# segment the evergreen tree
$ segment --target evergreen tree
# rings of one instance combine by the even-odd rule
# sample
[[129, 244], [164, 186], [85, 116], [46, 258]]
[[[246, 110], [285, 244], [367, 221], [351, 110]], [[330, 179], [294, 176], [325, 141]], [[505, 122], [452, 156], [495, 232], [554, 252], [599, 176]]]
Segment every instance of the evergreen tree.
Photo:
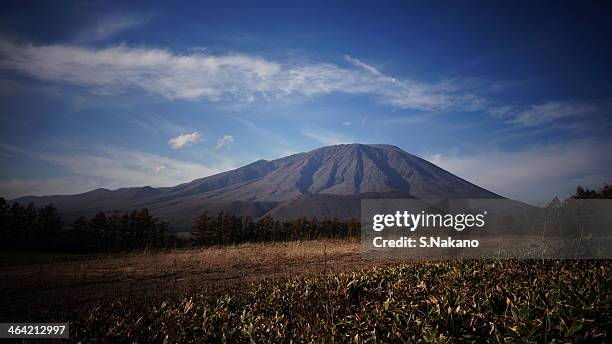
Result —
[[228, 244], [234, 243], [232, 242], [233, 236], [233, 215], [231, 215], [227, 213], [226, 212], [223, 216], [222, 226], [221, 231], [221, 236], [222, 238], [221, 243]]
[[296, 219], [291, 222], [291, 231], [290, 240], [299, 240], [304, 238], [304, 234], [307, 230], [307, 225], [308, 221], [305, 217], [301, 217]]
[[306, 227], [308, 228], [308, 239], [310, 240], [318, 238], [320, 234], [319, 232], [320, 230], [320, 226], [319, 222], [316, 217], [312, 217], [311, 221], [307, 221]]
[[252, 217], [247, 215], [244, 219], [242, 226], [243, 227], [242, 234], [242, 240], [243, 242], [247, 242], [254, 241], [254, 226], [253, 219]]
[[26, 230], [25, 225], [25, 208], [21, 206], [18, 202], [14, 202], [10, 208], [9, 227], [9, 237], [14, 240], [17, 240], [23, 238], [23, 235]]
[[105, 212], [100, 212], [93, 217], [90, 222], [90, 226], [94, 233], [96, 249], [100, 249], [102, 245], [102, 240], [103, 234], [107, 229], [109, 224]]
[[165, 238], [170, 226], [169, 222], [165, 222], [163, 221], [156, 224], [156, 232], [155, 237], [154, 246], [161, 247], [165, 244]]
[[213, 229], [216, 234], [216, 244], [223, 244], [223, 234], [225, 229], [224, 218], [225, 220], [224, 212], [220, 211], [217, 216]]
[[143, 208], [137, 213], [136, 220], [136, 227], [137, 237], [138, 243], [140, 247], [146, 247], [150, 242], [154, 233], [156, 220], [150, 215], [147, 208]]
[[55, 206], [50, 204], [38, 210], [38, 221], [40, 229], [45, 237], [49, 237], [57, 234], [60, 230], [62, 226], [62, 221], [59, 215]]
[[115, 212], [110, 216], [108, 218], [108, 225], [107, 230], [104, 236], [107, 238], [108, 246], [109, 248], [114, 249], [116, 248], [116, 239], [119, 234], [121, 230], [122, 222], [122, 217], [119, 212]]
[[78, 231], [84, 231], [88, 230], [88, 228], [89, 224], [87, 219], [83, 216], [81, 216], [75, 220], [73, 224], [73, 228]]
[[273, 230], [274, 225], [274, 221], [272, 217], [269, 215], [265, 215], [265, 216], [261, 218], [258, 222], [258, 226], [260, 230], [260, 234], [262, 242], [263, 241], [271, 241]]
[[24, 220], [23, 226], [24, 230], [23, 234], [25, 239], [30, 239], [39, 238], [41, 229], [39, 226], [39, 216], [38, 211], [33, 202], [30, 202], [23, 210], [23, 222]]
[[192, 240], [198, 245], [209, 245], [213, 244], [216, 240], [216, 233], [212, 227], [212, 220], [206, 213], [202, 213], [196, 220], [192, 227], [192, 233], [191, 231]]
[[9, 205], [5, 200], [5, 199], [0, 197], [0, 238], [4, 239], [9, 237], [10, 210], [10, 206]]
[[120, 218], [119, 236], [125, 244], [125, 249], [126, 247], [128, 249], [132, 247], [130, 246], [131, 242], [132, 230], [130, 224], [130, 217], [129, 213], [124, 213]]

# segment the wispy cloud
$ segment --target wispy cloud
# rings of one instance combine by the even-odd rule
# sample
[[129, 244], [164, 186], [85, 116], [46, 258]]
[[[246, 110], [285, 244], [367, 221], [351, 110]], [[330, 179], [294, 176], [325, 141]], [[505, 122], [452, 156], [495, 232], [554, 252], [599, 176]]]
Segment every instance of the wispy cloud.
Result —
[[81, 32], [78, 37], [78, 40], [83, 42], [90, 41], [100, 41], [108, 39], [120, 33], [146, 25], [151, 20], [152, 16], [148, 15], [136, 14], [113, 13], [111, 14], [105, 15], [98, 18], [91, 27]]
[[512, 122], [530, 126], [551, 122], [558, 119], [572, 117], [579, 117], [593, 114], [600, 109], [594, 104], [584, 103], [556, 102], [548, 102], [546, 103], [532, 106], [526, 110], [518, 113], [512, 121]]
[[556, 101], [552, 101], [539, 104], [534, 104], [526, 107], [510, 106], [502, 106], [492, 107], [486, 110], [493, 118], [506, 120], [508, 123], [519, 124], [525, 126], [536, 126], [542, 124], [550, 123], [565, 118], [572, 118], [577, 119], [586, 117], [591, 115], [610, 110], [598, 102], [578, 102]]
[[166, 119], [161, 116], [154, 114], [148, 114], [144, 115], [132, 115], [126, 118], [128, 122], [145, 130], [155, 134], [168, 134], [175, 135], [182, 132], [188, 131], [189, 129], [183, 126], [173, 122]]
[[235, 141], [234, 137], [231, 135], [225, 135], [217, 141], [216, 149], [220, 149], [226, 146]]
[[303, 135], [316, 141], [320, 144], [327, 145], [346, 144], [355, 142], [352, 137], [347, 136], [333, 131], [318, 129], [314, 130], [302, 130], [301, 132]]
[[5, 145], [0, 145], [0, 151], [52, 164], [57, 167], [63, 169], [63, 177], [35, 178], [8, 178], [0, 181], [0, 196], [9, 198], [26, 195], [66, 194], [87, 191], [97, 187], [115, 188], [133, 186], [171, 186], [228, 170], [237, 166], [230, 160], [221, 160], [210, 166], [177, 160], [159, 155], [121, 147], [87, 147], [86, 151], [82, 149], [76, 151], [70, 150], [64, 150], [60, 153], [26, 149]]
[[301, 151], [286, 139], [288, 137], [281, 132], [276, 131], [265, 125], [256, 124], [252, 121], [248, 119], [230, 115], [225, 117], [227, 117], [242, 124], [252, 132], [259, 137], [258, 141], [265, 147], [261, 154], [260, 158], [271, 160], [298, 153]]
[[176, 54], [166, 49], [142, 48], [120, 46], [98, 49], [66, 45], [19, 45], [5, 40], [0, 42], [0, 68], [15, 70], [42, 80], [67, 82], [87, 88], [98, 94], [111, 94], [135, 88], [170, 99], [180, 99], [191, 100], [206, 99], [213, 102], [230, 101], [252, 102], [298, 95], [308, 97], [333, 93], [360, 94], [369, 95], [388, 105], [398, 108], [434, 111], [457, 109], [472, 110], [481, 108], [485, 100], [475, 94], [462, 90], [461, 82], [445, 80], [435, 83], [422, 82], [388, 76], [359, 60], [347, 57], [353, 68], [347, 68], [331, 63], [321, 63], [285, 64], [245, 54], [213, 55], [197, 51], [186, 54]]
[[515, 113], [516, 113], [516, 111], [512, 106], [504, 105], [506, 106], [502, 106], [490, 107], [487, 111], [490, 116], [496, 119], [502, 119]]
[[352, 64], [357, 67], [359, 67], [369, 72], [374, 75], [379, 76], [384, 76], [376, 68], [372, 66], [367, 64], [360, 60], [352, 57], [348, 55], [345, 55], [345, 60], [346, 60]]
[[201, 134], [198, 132], [192, 132], [194, 133], [180, 135], [169, 140], [168, 143], [172, 148], [177, 149], [188, 147], [192, 145], [201, 141]]
[[508, 197], [525, 201], [542, 204], [555, 196], [567, 196], [574, 191], [577, 185], [596, 187], [612, 180], [612, 156], [605, 156], [601, 152], [612, 151], [612, 141], [603, 141], [583, 140], [560, 144], [548, 145], [537, 145], [520, 151], [491, 151], [473, 154], [460, 154], [454, 153], [432, 154], [425, 157], [429, 161], [478, 185]]
[[404, 124], [402, 125], [421, 123], [429, 121], [440, 114], [439, 112], [427, 112], [423, 113], [420, 113], [408, 115], [396, 116], [384, 118], [378, 121], [381, 123], [388, 124]]

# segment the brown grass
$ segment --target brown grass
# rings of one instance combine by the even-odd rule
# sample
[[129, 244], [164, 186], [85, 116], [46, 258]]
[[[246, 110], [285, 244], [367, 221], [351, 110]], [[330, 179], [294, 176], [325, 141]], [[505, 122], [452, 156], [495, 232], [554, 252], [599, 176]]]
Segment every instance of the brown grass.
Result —
[[[32, 320], [31, 316], [47, 312], [63, 312], [88, 306], [98, 301], [115, 301], [121, 299], [133, 302], [151, 301], [183, 296], [189, 293], [208, 292], [217, 292], [239, 287], [244, 284], [268, 278], [320, 273], [327, 271], [354, 270], [390, 263], [363, 259], [359, 253], [360, 242], [340, 240], [322, 240], [316, 241], [242, 245], [188, 250], [177, 250], [166, 252], [143, 252], [109, 256], [99, 256], [76, 261], [68, 261], [45, 264], [5, 267], [0, 274], [0, 306], [7, 320]], [[14, 319], [16, 315], [27, 315], [28, 319]]]

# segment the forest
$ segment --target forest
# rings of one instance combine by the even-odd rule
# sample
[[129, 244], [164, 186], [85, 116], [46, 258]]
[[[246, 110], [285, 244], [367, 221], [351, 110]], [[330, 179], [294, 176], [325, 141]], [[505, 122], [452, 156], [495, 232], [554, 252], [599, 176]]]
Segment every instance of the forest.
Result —
[[[319, 219], [302, 217], [289, 221], [279, 221], [268, 215], [255, 219], [249, 216], [238, 216], [224, 212], [212, 213], [204, 212], [200, 214], [192, 225], [189, 238], [180, 238], [172, 231], [171, 224], [151, 215], [147, 208], [137, 209], [129, 211], [100, 212], [88, 219], [82, 216], [71, 223], [64, 223], [57, 208], [51, 204], [38, 208], [32, 203], [24, 206], [17, 202], [9, 203], [0, 197], [0, 248], [15, 250], [83, 252], [109, 252], [198, 246], [233, 245], [250, 242], [266, 242], [360, 237], [361, 226], [358, 220]], [[597, 190], [588, 189], [578, 186], [574, 195], [569, 199], [612, 199], [612, 186], [606, 184]]]
[[64, 223], [56, 207], [52, 204], [39, 208], [32, 203], [25, 206], [16, 203], [10, 204], [0, 197], [0, 229], [1, 247], [5, 249], [38, 251], [110, 252], [198, 246], [233, 245], [249, 242], [265, 242], [354, 237], [360, 236], [360, 223], [356, 220], [342, 221], [335, 219], [319, 220], [302, 217], [291, 221], [281, 222], [268, 215], [256, 220], [248, 216], [236, 216], [232, 214], [221, 212], [211, 215], [205, 212], [200, 215], [193, 224], [189, 239], [182, 239], [170, 231], [171, 224], [149, 214], [149, 210], [145, 208], [124, 212], [100, 212], [91, 218], [80, 217], [70, 224]]

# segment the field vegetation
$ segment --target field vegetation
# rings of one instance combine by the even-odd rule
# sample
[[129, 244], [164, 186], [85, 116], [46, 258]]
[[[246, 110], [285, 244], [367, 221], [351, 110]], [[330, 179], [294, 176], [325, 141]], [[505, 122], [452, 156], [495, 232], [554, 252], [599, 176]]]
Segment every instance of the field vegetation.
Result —
[[601, 261], [430, 261], [352, 272], [331, 272], [313, 276], [300, 276], [268, 280], [248, 287], [220, 293], [191, 295], [178, 301], [131, 305], [120, 302], [95, 306], [83, 315], [74, 325], [76, 339], [86, 342], [102, 339], [130, 342], [189, 343], [318, 342], [349, 342], [356, 343], [377, 342], [408, 343], [495, 342], [608, 342], [612, 323], [611, 307], [612, 303], [610, 262]]
[[609, 342], [612, 323], [611, 261], [589, 260], [501, 260], [399, 261], [369, 260], [359, 255], [359, 242], [347, 240], [320, 240], [316, 241], [250, 244], [194, 249], [81, 257], [74, 261], [4, 267], [0, 306], [3, 310], [2, 321], [70, 321], [72, 342], [180, 343], [327, 342], [390, 342], [394, 343], [505, 342]]

